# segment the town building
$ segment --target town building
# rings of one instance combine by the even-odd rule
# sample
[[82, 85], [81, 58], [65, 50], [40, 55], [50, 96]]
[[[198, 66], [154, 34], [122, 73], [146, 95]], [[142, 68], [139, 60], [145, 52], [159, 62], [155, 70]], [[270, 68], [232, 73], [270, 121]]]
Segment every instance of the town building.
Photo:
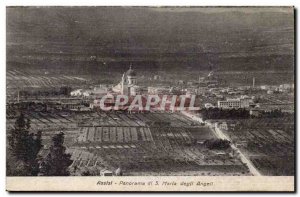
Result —
[[228, 99], [225, 101], [218, 101], [218, 108], [230, 109], [231, 108], [249, 108], [250, 106], [251, 101], [252, 103], [252, 99], [250, 97], [246, 96], [241, 96], [240, 98], [234, 99]]
[[78, 90], [71, 91], [70, 95], [73, 96], [81, 96], [83, 92], [83, 90], [81, 89], [76, 89]]
[[213, 108], [215, 106], [213, 104], [209, 103], [205, 103], [204, 107], [207, 108]]
[[159, 94], [168, 94], [166, 95], [170, 94], [171, 88], [169, 87], [148, 87], [148, 94], [154, 94], [152, 95]]
[[261, 114], [261, 110], [257, 109], [251, 109], [249, 112], [250, 116], [259, 117]]

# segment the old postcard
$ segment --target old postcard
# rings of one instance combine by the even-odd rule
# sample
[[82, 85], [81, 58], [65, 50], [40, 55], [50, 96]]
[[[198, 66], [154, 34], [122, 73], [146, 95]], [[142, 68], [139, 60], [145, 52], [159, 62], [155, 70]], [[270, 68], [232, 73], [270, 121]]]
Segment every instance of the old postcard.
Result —
[[125, 7], [6, 7], [6, 54], [6, 134], [7, 138], [6, 171], [6, 190], [11, 191], [192, 191], [236, 191], [240, 192], [267, 191], [295, 192], [295, 112], [294, 7]]

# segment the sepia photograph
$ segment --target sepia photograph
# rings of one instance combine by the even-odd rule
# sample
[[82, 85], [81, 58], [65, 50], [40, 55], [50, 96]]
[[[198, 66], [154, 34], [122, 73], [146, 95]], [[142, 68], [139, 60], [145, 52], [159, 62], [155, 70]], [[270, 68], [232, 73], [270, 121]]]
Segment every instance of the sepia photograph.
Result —
[[85, 6], [7, 6], [6, 11], [6, 171], [8, 191], [238, 191], [294, 191], [296, 141], [295, 136], [295, 7], [276, 6], [252, 7], [190, 7]]

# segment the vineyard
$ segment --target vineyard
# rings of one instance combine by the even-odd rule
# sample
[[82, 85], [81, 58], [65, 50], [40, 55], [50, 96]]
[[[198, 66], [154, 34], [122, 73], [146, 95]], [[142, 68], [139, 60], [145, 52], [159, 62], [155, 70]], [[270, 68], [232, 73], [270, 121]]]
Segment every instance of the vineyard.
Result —
[[39, 90], [43, 90], [51, 88], [55, 89], [55, 88], [67, 86], [73, 87], [82, 86], [87, 80], [83, 78], [75, 76], [61, 75], [57, 76], [59, 75], [39, 74], [29, 73], [24, 70], [22, 70], [8, 69], [6, 73], [6, 85], [7, 95], [8, 99], [13, 99], [17, 96], [17, 92], [23, 90], [31, 90], [36, 89], [37, 91]]
[[155, 134], [164, 132], [163, 129], [154, 130], [152, 134], [154, 137], [153, 141], [141, 141], [117, 143], [108, 143], [108, 142], [96, 145], [85, 145], [81, 144], [71, 148], [74, 162], [71, 167], [76, 169], [81, 168], [88, 169], [95, 172], [97, 176], [100, 170], [108, 170], [113, 171], [120, 167], [124, 170], [124, 175], [159, 175], [186, 175], [187, 171], [191, 175], [234, 175], [238, 176], [243, 175], [250, 175], [248, 170], [238, 159], [231, 157], [223, 151], [224, 154], [218, 155], [215, 151], [209, 150], [200, 145], [195, 145], [191, 146], [187, 145], [187, 138], [182, 137], [176, 138], [170, 138], [167, 136], [162, 137]]
[[291, 117], [277, 118], [269, 118], [253, 119], [237, 121], [235, 127], [230, 128], [227, 133], [233, 143], [241, 145], [241, 149], [249, 156], [251, 160], [254, 164], [263, 174], [268, 175], [292, 175], [294, 172], [294, 120], [292, 116]]
[[[71, 153], [73, 162], [70, 169], [72, 175], [80, 175], [88, 170], [89, 174], [100, 175], [100, 171], [107, 170], [113, 171], [120, 167], [124, 170], [124, 175], [193, 175], [209, 175], [213, 176], [226, 175], [250, 175], [249, 171], [239, 159], [231, 155], [232, 150], [210, 150], [202, 144], [196, 143], [216, 138], [209, 128], [201, 125], [180, 113], [134, 113], [130, 114], [126, 113], [100, 112], [70, 112], [68, 113], [60, 111], [41, 111], [23, 110], [23, 114], [30, 120], [31, 126], [30, 130], [34, 132], [42, 131], [42, 137], [44, 148], [40, 153], [41, 156], [46, 156], [50, 145], [52, 136], [61, 131], [65, 133], [65, 145], [69, 153]], [[7, 110], [7, 127], [8, 133], [13, 128], [18, 112], [12, 108]]]

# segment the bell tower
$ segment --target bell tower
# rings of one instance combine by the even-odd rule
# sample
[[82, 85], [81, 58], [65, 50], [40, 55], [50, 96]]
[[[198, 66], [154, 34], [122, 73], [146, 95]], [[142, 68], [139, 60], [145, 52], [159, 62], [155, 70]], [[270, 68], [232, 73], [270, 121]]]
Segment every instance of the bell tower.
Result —
[[127, 71], [128, 85], [136, 85], [137, 84], [136, 73], [132, 68], [132, 65], [130, 65], [130, 69]]

